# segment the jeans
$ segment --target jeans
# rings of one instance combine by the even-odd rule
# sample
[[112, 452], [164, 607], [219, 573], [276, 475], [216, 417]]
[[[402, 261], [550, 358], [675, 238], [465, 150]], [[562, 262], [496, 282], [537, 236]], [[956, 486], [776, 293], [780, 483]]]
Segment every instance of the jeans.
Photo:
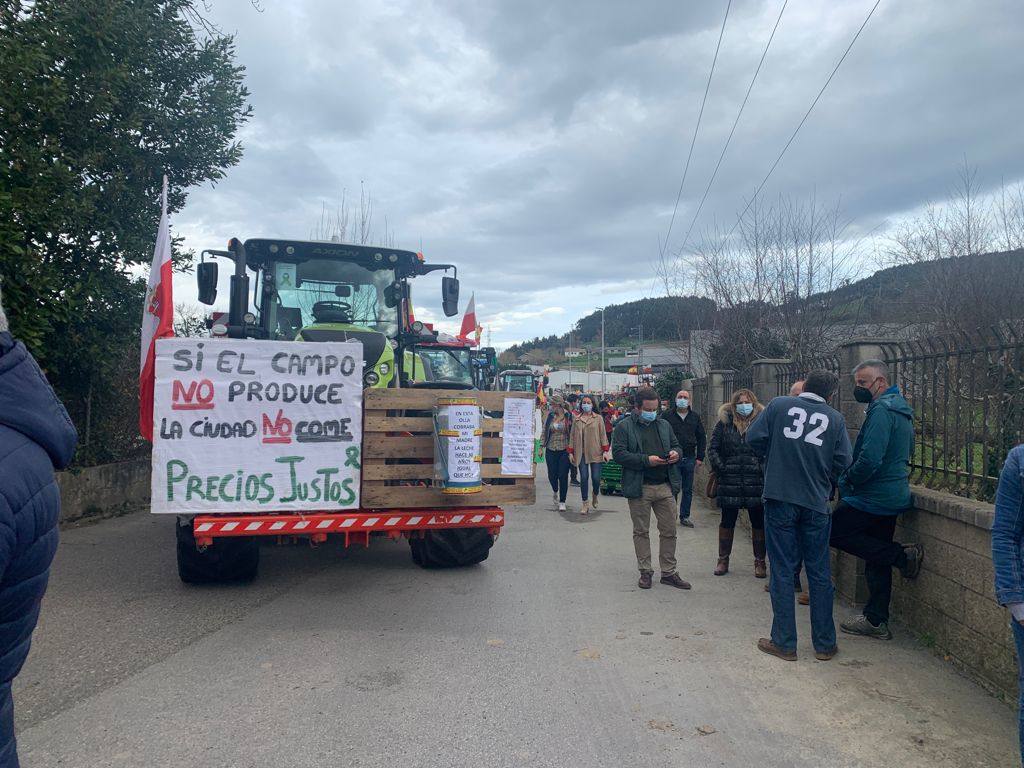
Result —
[[767, 550], [771, 565], [769, 586], [774, 617], [771, 632], [771, 641], [778, 647], [787, 651], [795, 651], [797, 643], [793, 578], [798, 562], [803, 559], [809, 588], [812, 643], [817, 652], [828, 652], [836, 647], [836, 632], [833, 617], [833, 589], [830, 571], [829, 536], [832, 521], [830, 514], [768, 498], [765, 502]]
[[1016, 621], [1011, 619], [1011, 624], [1015, 641], [1018, 664], [1019, 694], [1019, 707], [1018, 718], [1019, 740], [1021, 752], [1022, 765], [1024, 765], [1024, 626], [1022, 626]]
[[564, 450], [556, 451], [546, 450], [545, 456], [549, 480], [553, 492], [558, 493], [560, 503], [564, 503], [567, 497], [568, 489], [568, 481], [570, 462], [568, 452]]
[[643, 484], [641, 497], [627, 499], [630, 515], [633, 525], [633, 539], [639, 572], [644, 573], [653, 573], [651, 546], [649, 533], [651, 513], [654, 514], [659, 534], [659, 565], [663, 576], [668, 576], [676, 572], [677, 563], [675, 554], [677, 537], [675, 499], [669, 482], [657, 484]]
[[875, 626], [888, 621], [892, 587], [892, 568], [906, 563], [902, 546], [893, 540], [897, 519], [897, 515], [879, 515], [861, 511], [841, 501], [834, 513], [831, 537], [831, 546], [865, 560], [865, 574], [869, 595], [863, 611], [864, 615]]
[[578, 466], [580, 478], [582, 500], [585, 502], [588, 500], [588, 486], [592, 484], [593, 490], [593, 495], [598, 496], [600, 489], [600, 483], [602, 467], [602, 462], [591, 463], [581, 462]]
[[681, 457], [677, 464], [681, 482], [679, 514], [679, 520], [685, 520], [690, 518], [693, 492], [693, 486], [695, 467], [695, 457]]

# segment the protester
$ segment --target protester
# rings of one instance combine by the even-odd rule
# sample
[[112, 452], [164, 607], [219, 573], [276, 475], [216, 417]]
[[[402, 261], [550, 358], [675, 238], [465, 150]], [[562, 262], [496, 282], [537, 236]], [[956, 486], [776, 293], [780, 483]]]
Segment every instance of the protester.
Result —
[[0, 766], [18, 766], [14, 727], [12, 683], [26, 659], [57, 545], [60, 496], [53, 469], [63, 469], [69, 464], [77, 444], [77, 434], [67, 414], [33, 358], [22, 343], [15, 341], [9, 331], [6, 317], [0, 305]]
[[721, 510], [722, 519], [719, 529], [719, 553], [714, 575], [719, 576], [728, 573], [736, 523], [741, 507], [746, 509], [750, 520], [755, 578], [766, 578], [764, 519], [762, 501], [764, 482], [762, 464], [745, 439], [747, 430], [764, 408], [750, 389], [738, 389], [729, 401], [720, 407], [707, 455], [718, 481], [717, 503]]
[[774, 617], [770, 637], [758, 639], [757, 647], [765, 653], [790, 661], [797, 660], [797, 634], [794, 598], [791, 577], [801, 559], [805, 565], [809, 590], [812, 643], [818, 660], [830, 660], [837, 652], [829, 552], [830, 508], [829, 503], [835, 481], [850, 463], [851, 449], [845, 422], [841, 414], [826, 404], [838, 384], [837, 376], [827, 371], [815, 371], [807, 375], [801, 395], [774, 398], [748, 431], [747, 443], [765, 462], [764, 500], [767, 526], [767, 543], [772, 566], [770, 589]]
[[674, 467], [680, 456], [678, 443], [672, 430], [666, 421], [658, 418], [658, 396], [655, 390], [644, 386], [635, 395], [637, 410], [618, 422], [613, 433], [612, 450], [614, 460], [622, 466], [622, 493], [627, 499], [633, 526], [633, 540], [640, 575], [638, 586], [642, 589], [651, 589], [653, 573], [649, 533], [651, 513], [655, 516], [659, 533], [659, 563], [661, 571], [661, 583], [682, 589], [690, 589], [691, 585], [680, 577], [676, 570], [676, 508], [674, 499], [679, 490], [679, 476]]
[[611, 437], [615, 422], [618, 417], [618, 413], [614, 406], [610, 401], [602, 400], [600, 404], [601, 414], [604, 421], [607, 442], [610, 446], [611, 441]]
[[534, 463], [539, 464], [544, 461], [544, 448], [543, 443], [544, 421], [544, 411], [546, 402], [540, 395], [535, 400], [534, 417]]
[[[575, 393], [570, 393], [565, 398], [570, 416], [574, 419], [579, 413], [579, 396]], [[578, 468], [570, 462], [569, 473], [570, 471], [570, 482], [572, 486], [579, 486]]]
[[[571, 462], [578, 468], [581, 484], [582, 509], [581, 514], [588, 515], [592, 506], [597, 509], [600, 489], [601, 469], [609, 446], [602, 416], [594, 411], [594, 398], [585, 394], [580, 400], [580, 414], [574, 418], [570, 435], [569, 452]], [[593, 499], [592, 505], [588, 497], [591, 484]]]
[[572, 426], [572, 417], [565, 407], [565, 401], [558, 395], [551, 397], [549, 413], [545, 421], [542, 437], [549, 480], [552, 488], [554, 502], [557, 506], [558, 511], [566, 511], [566, 503], [570, 462], [568, 453], [569, 437]]
[[890, 386], [888, 365], [881, 360], [871, 360], [858, 365], [853, 372], [855, 384], [854, 397], [859, 402], [868, 404], [866, 417], [855, 444], [852, 464], [839, 480], [840, 500], [832, 522], [831, 545], [865, 560], [865, 574], [869, 595], [862, 614], [842, 622], [840, 627], [846, 633], [891, 640], [892, 634], [888, 624], [892, 584], [892, 567], [898, 568], [904, 578], [913, 579], [919, 574], [924, 553], [919, 544], [904, 545], [894, 541], [895, 528], [899, 514], [910, 508], [909, 463], [913, 447], [913, 411], [895, 386]]
[[1024, 545], [1024, 445], [1020, 445], [1010, 451], [1002, 469], [996, 496], [994, 517], [991, 530], [992, 557], [995, 575], [995, 590], [997, 601], [1008, 609], [1011, 615], [1011, 625], [1016, 647], [1018, 666], [1019, 698], [1018, 724], [1022, 764], [1024, 764], [1024, 557], [1022, 553]]
[[678, 463], [681, 484], [679, 514], [680, 524], [686, 527], [695, 527], [690, 519], [694, 476], [695, 470], [701, 466], [705, 457], [706, 437], [704, 426], [700, 416], [690, 408], [690, 392], [681, 389], [676, 396], [674, 409], [663, 414], [663, 418], [670, 424], [680, 445], [681, 457]]

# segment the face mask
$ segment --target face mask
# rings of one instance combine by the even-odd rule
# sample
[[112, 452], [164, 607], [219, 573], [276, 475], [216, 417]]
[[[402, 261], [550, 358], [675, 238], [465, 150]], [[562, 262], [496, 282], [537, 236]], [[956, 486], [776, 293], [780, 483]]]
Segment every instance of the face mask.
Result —
[[582, 412], [589, 413], [593, 410], [593, 405], [589, 403], [585, 403], [581, 405]]
[[857, 402], [866, 404], [872, 402], [873, 396], [869, 388], [860, 386], [856, 386], [854, 390], [854, 398]]
[[656, 411], [651, 411], [641, 410], [640, 415], [643, 420], [648, 422], [652, 422], [656, 419], [658, 415]]
[[736, 407], [739, 414], [742, 416], [746, 417], [752, 414], [754, 408], [753, 404], [749, 403], [739, 403]]
[[677, 407], [683, 409], [687, 408], [689, 405], [689, 400], [686, 398], [677, 398], [676, 403]]

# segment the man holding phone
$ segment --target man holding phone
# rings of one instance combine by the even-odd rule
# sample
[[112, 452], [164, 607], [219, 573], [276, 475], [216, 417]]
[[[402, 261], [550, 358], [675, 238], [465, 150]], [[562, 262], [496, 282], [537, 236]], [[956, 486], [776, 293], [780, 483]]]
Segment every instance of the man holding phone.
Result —
[[680, 445], [670, 425], [663, 419], [659, 419], [659, 395], [651, 387], [639, 389], [635, 396], [637, 410], [617, 423], [612, 434], [612, 458], [622, 466], [622, 491], [627, 500], [633, 525], [633, 540], [640, 575], [638, 586], [642, 589], [650, 589], [653, 581], [652, 555], [649, 531], [652, 511], [656, 520], [659, 533], [659, 563], [661, 571], [661, 583], [681, 589], [690, 589], [691, 585], [676, 573], [676, 497], [680, 491], [680, 480], [676, 465], [680, 457]]

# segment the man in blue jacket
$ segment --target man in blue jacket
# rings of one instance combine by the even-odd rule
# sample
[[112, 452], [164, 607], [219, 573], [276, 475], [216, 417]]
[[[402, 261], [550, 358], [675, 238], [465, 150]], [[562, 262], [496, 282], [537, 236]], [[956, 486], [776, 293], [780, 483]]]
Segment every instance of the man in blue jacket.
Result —
[[77, 442], [77, 434], [67, 414], [32, 357], [21, 343], [12, 339], [3, 310], [0, 305], [0, 768], [18, 768], [14, 730], [12, 682], [26, 660], [57, 543], [60, 499], [53, 468], [63, 468], [70, 462]]
[[1024, 557], [1021, 550], [1024, 545], [1024, 445], [1020, 445], [1009, 452], [1001, 473], [995, 503], [995, 510], [991, 533], [992, 556], [994, 568], [996, 598], [1000, 605], [1004, 605], [1010, 613], [1018, 660], [1019, 696], [1018, 722], [1022, 764], [1024, 764]]
[[837, 377], [828, 371], [813, 371], [806, 377], [801, 395], [774, 398], [747, 431], [747, 443], [765, 462], [764, 498], [766, 541], [771, 568], [769, 585], [774, 616], [770, 638], [760, 638], [757, 647], [763, 652], [788, 661], [796, 661], [797, 634], [793, 584], [793, 575], [802, 557], [808, 582], [812, 639], [816, 659], [825, 661], [833, 658], [837, 651], [828, 542], [831, 522], [829, 500], [834, 482], [849, 464], [851, 452], [845, 421], [839, 412], [827, 405], [838, 383]]
[[898, 515], [910, 508], [909, 463], [913, 447], [913, 411], [896, 386], [891, 386], [888, 366], [881, 360], [869, 360], [857, 366], [853, 372], [855, 384], [854, 396], [857, 401], [868, 404], [865, 420], [856, 440], [852, 464], [840, 479], [839, 487], [841, 499], [833, 518], [831, 545], [865, 560], [865, 574], [869, 595], [862, 614], [842, 622], [840, 626], [843, 632], [882, 639], [892, 639], [888, 623], [892, 584], [892, 568], [898, 568], [905, 578], [917, 578], [924, 555], [921, 545], [914, 544], [903, 545], [893, 540]]

